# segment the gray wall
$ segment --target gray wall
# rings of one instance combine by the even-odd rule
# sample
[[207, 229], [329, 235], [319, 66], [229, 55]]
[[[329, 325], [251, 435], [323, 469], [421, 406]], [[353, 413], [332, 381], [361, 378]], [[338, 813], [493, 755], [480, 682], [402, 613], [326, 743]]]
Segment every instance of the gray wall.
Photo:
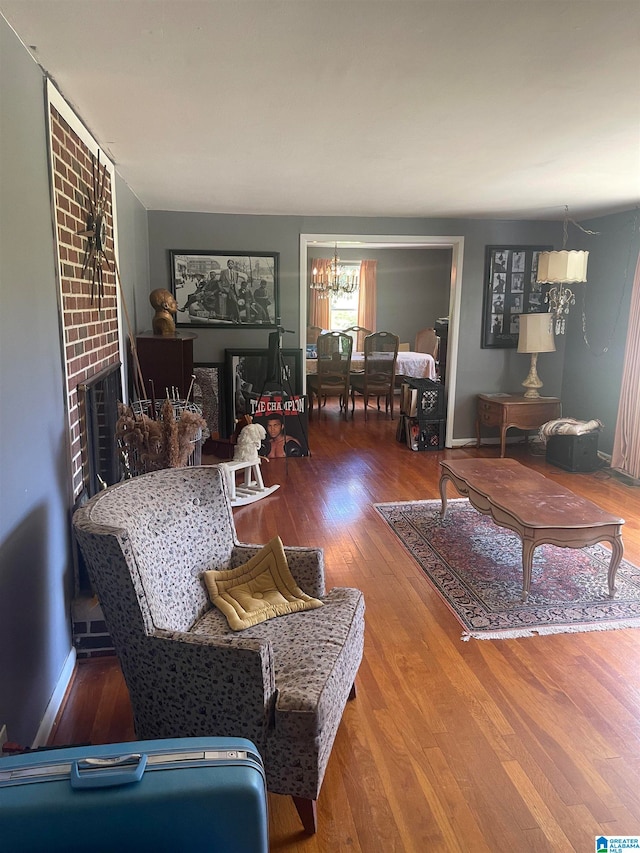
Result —
[[[149, 301], [149, 253], [147, 211], [120, 176], [116, 173], [116, 193], [118, 244], [120, 262], [119, 266], [122, 289], [132, 333], [142, 326], [150, 324], [153, 313]], [[123, 328], [126, 335], [128, 330], [125, 316], [123, 319]]]
[[[282, 326], [288, 329], [299, 329], [299, 294], [298, 245], [300, 232], [296, 229], [301, 220], [295, 217], [226, 215], [222, 214], [181, 213], [160, 211], [148, 211], [151, 288], [170, 287], [170, 271], [169, 250], [209, 250], [222, 253], [226, 251], [251, 252], [279, 252], [280, 308]], [[224, 362], [224, 348], [267, 347], [268, 330], [252, 329], [211, 329], [199, 327], [192, 330], [199, 336], [194, 343], [194, 359], [200, 362]], [[299, 345], [297, 336], [288, 336], [285, 345], [291, 347]], [[152, 313], [150, 311], [145, 329], [150, 329]]]
[[[121, 328], [127, 339], [135, 338], [136, 332], [151, 325], [152, 309], [149, 302], [149, 296], [151, 289], [149, 285], [149, 255], [147, 211], [120, 176], [116, 174], [115, 188], [116, 196], [119, 263], [120, 278], [122, 286], [121, 294], [122, 306]], [[133, 387], [129, 374], [129, 357], [125, 358], [126, 388]], [[128, 344], [125, 349], [129, 352]]]
[[[3, 309], [0, 321], [0, 691], [0, 725], [6, 722], [10, 739], [31, 745], [71, 650], [70, 605], [73, 590], [73, 572], [70, 545], [71, 479], [67, 443], [67, 426], [53, 230], [49, 186], [43, 74], [0, 15], [0, 281]], [[146, 212], [122, 182], [117, 183], [122, 275], [128, 303], [135, 304], [138, 293], [149, 295]]]
[[[169, 250], [239, 250], [275, 251], [280, 253], [280, 288], [282, 323], [287, 328], [298, 330], [300, 293], [299, 282], [299, 234], [316, 234], [446, 236], [461, 235], [465, 237], [457, 387], [455, 402], [455, 439], [466, 439], [474, 436], [475, 400], [476, 393], [501, 391], [522, 392], [521, 383], [528, 371], [529, 359], [513, 350], [480, 349], [485, 253], [487, 244], [522, 245], [548, 245], [561, 238], [562, 227], [557, 223], [521, 221], [357, 218], [337, 217], [253, 216], [149, 211], [149, 243], [152, 287], [170, 287]], [[266, 346], [267, 332], [260, 330], [225, 330], [198, 328], [194, 349], [195, 360], [207, 362], [224, 361], [224, 348]], [[545, 395], [560, 395], [564, 347], [562, 340], [557, 352], [540, 356], [539, 366]], [[288, 346], [300, 346], [298, 336], [284, 341]]]
[[[604, 425], [598, 444], [600, 450], [611, 455], [614, 440], [632, 288], [640, 241], [638, 230], [638, 211], [630, 211], [581, 223], [586, 228], [600, 233], [592, 236], [582, 234], [578, 229], [570, 225], [568, 247], [589, 250], [588, 283], [575, 288], [577, 304], [571, 309], [567, 333], [566, 352], [562, 386], [563, 413], [582, 420], [599, 419]], [[584, 339], [582, 324], [583, 307], [585, 316], [587, 345]], [[638, 415], [640, 419], [640, 389], [637, 389]]]
[[[372, 249], [365, 247], [361, 249], [339, 248], [339, 257], [341, 261], [364, 260], [377, 260], [377, 305], [376, 330], [387, 330], [399, 335], [401, 341], [408, 342], [413, 346], [417, 332], [421, 329], [433, 326], [436, 318], [448, 316], [449, 307], [451, 268], [451, 249], [402, 248]], [[314, 258], [334, 258], [334, 250], [319, 247], [312, 252]]]
[[69, 477], [63, 375], [58, 321], [57, 285], [47, 163], [43, 77], [4, 21], [0, 18], [0, 153], [0, 286], [2, 294], [0, 353], [1, 494], [0, 603], [0, 723], [7, 723], [10, 739], [31, 742], [71, 648], [68, 612], [72, 583], [68, 544]]

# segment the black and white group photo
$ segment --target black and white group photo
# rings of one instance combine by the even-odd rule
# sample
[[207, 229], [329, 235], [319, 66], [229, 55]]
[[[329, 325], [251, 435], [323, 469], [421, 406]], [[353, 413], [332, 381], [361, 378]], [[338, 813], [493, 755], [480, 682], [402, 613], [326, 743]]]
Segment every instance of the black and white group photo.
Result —
[[181, 326], [203, 325], [275, 327], [278, 313], [277, 253], [267, 254], [246, 254], [207, 252], [187, 252], [171, 251], [171, 279], [172, 291], [178, 306], [175, 324]]

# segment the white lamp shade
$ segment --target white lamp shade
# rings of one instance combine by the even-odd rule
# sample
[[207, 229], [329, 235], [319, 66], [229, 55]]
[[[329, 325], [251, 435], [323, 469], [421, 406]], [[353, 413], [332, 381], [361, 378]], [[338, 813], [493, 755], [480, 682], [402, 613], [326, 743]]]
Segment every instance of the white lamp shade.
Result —
[[553, 316], [548, 313], [535, 313], [531, 314], [521, 314], [519, 322], [519, 334], [517, 351], [521, 353], [534, 353], [551, 352], [556, 350], [553, 328]]
[[553, 251], [540, 253], [538, 260], [537, 283], [578, 283], [587, 281], [587, 275], [588, 251]]

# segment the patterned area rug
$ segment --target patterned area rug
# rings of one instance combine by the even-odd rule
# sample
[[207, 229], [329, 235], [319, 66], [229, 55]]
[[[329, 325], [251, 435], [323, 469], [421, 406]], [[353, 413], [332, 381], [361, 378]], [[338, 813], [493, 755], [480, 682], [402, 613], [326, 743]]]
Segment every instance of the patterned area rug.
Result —
[[415, 559], [464, 627], [463, 640], [526, 637], [545, 634], [593, 631], [640, 627], [640, 568], [623, 559], [617, 571], [615, 599], [608, 599], [607, 573], [611, 552], [601, 544], [579, 550], [543, 545], [535, 549], [530, 594], [527, 602], [521, 602], [522, 582], [521, 541], [513, 532], [499, 527], [488, 517], [480, 514], [463, 498], [449, 500], [446, 521], [440, 521], [441, 500], [375, 504], [376, 509]]

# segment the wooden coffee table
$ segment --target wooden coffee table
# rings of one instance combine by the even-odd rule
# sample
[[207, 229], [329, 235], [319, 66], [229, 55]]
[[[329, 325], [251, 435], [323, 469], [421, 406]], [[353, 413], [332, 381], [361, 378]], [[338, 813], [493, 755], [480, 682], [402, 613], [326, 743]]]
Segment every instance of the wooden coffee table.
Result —
[[461, 495], [467, 497], [474, 508], [483, 514], [490, 515], [496, 524], [514, 531], [522, 540], [523, 585], [522, 600], [526, 600], [529, 594], [534, 550], [540, 544], [547, 543], [566, 548], [580, 548], [606, 540], [611, 544], [612, 554], [608, 572], [609, 597], [613, 599], [615, 592], [615, 575], [623, 555], [621, 530], [624, 520], [608, 513], [590, 501], [577, 495], [550, 479], [509, 458], [493, 459], [441, 460], [440, 494], [442, 502], [441, 517], [445, 517], [447, 509], [447, 481], [451, 481]]

